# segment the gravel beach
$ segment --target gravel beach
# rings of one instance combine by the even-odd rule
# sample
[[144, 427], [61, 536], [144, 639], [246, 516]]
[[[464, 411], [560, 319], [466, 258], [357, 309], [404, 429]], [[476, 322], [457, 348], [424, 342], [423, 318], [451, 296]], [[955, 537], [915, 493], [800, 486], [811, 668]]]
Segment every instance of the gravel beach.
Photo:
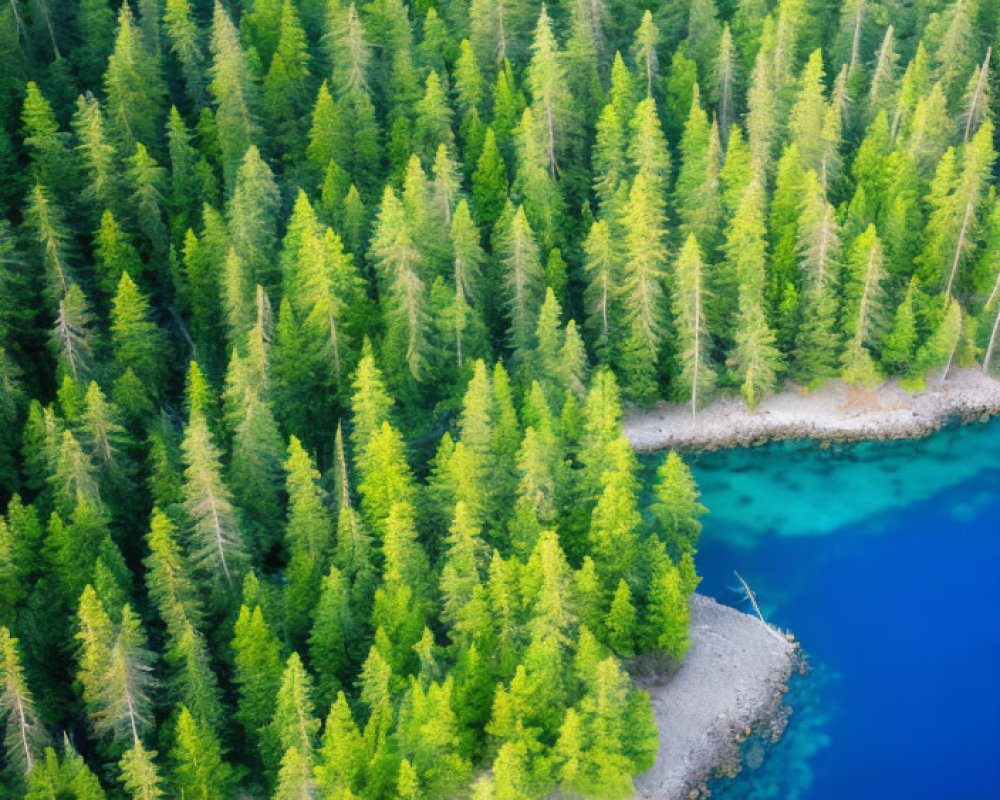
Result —
[[764, 400], [755, 412], [751, 412], [741, 398], [733, 397], [721, 399], [700, 410], [693, 420], [689, 405], [660, 403], [651, 410], [626, 412], [623, 431], [638, 452], [670, 448], [705, 449], [752, 445], [775, 440], [809, 438], [831, 441], [912, 438], [927, 435], [955, 419], [970, 421], [1000, 413], [1000, 382], [983, 374], [979, 369], [953, 369], [945, 382], [935, 375], [928, 379], [927, 390], [910, 393], [893, 380], [871, 389], [848, 385], [841, 381], [830, 381], [811, 393], [794, 386]]
[[699, 790], [714, 768], [731, 761], [739, 737], [750, 727], [780, 711], [783, 696], [780, 687], [786, 683], [793, 669], [795, 646], [756, 618], [720, 604], [705, 596], [692, 595], [691, 646], [680, 669], [662, 686], [639, 679], [639, 683], [649, 692], [660, 733], [659, 751], [653, 768], [636, 779], [636, 800], [680, 800]]

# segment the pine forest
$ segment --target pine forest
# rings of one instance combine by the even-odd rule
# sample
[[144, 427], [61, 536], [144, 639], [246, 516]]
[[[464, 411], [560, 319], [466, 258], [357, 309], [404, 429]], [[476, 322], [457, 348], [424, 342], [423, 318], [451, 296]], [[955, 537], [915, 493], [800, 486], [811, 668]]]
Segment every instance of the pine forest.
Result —
[[649, 697], [630, 676], [673, 669], [686, 655], [702, 504], [689, 467], [672, 452], [644, 490], [642, 469], [622, 430], [623, 410], [666, 399], [697, 411], [720, 396], [741, 396], [751, 409], [789, 382], [810, 390], [833, 378], [868, 387], [894, 376], [918, 391], [931, 373], [961, 365], [1000, 369], [1000, 205], [996, 197], [998, 0], [553, 0], [91, 0], [11, 0], [0, 8], [0, 587], [0, 796], [14, 800], [531, 800], [551, 795], [622, 800], [655, 759], [659, 737]]

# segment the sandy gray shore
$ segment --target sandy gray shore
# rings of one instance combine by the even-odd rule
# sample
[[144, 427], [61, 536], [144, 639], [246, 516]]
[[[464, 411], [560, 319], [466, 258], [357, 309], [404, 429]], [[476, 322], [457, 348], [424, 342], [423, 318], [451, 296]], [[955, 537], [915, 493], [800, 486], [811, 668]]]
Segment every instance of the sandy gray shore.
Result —
[[692, 598], [691, 647], [680, 669], [662, 687], [639, 681], [649, 692], [660, 732], [660, 745], [654, 767], [636, 779], [636, 799], [641, 800], [681, 800], [700, 788], [713, 769], [732, 759], [738, 738], [750, 727], [780, 711], [783, 687], [792, 672], [795, 646], [758, 619], [720, 604], [705, 596], [695, 594]]
[[970, 421], [1000, 413], [1000, 382], [975, 369], [953, 369], [945, 382], [936, 376], [928, 379], [928, 388], [921, 392], [906, 392], [894, 379], [874, 389], [851, 386], [839, 381], [831, 381], [811, 393], [793, 386], [764, 400], [755, 412], [751, 412], [740, 398], [723, 398], [700, 410], [694, 420], [688, 405], [662, 403], [648, 411], [632, 411], [625, 415], [624, 433], [638, 452], [670, 448], [707, 449], [755, 444], [775, 440], [809, 438], [831, 441], [913, 438], [929, 434], [956, 419]]

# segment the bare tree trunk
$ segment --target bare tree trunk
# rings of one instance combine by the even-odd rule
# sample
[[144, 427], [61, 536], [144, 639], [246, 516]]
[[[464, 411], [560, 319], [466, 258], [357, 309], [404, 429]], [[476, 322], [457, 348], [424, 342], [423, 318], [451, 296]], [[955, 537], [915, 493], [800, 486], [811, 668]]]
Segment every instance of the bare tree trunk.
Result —
[[764, 618], [757, 602], [755, 594], [744, 579], [738, 572], [734, 571], [734, 573], [742, 585], [746, 594], [746, 598], [750, 600], [757, 615], [761, 621], [774, 636], [784, 641], [784, 637], [768, 623]]
[[696, 277], [695, 290], [694, 362], [692, 389], [692, 420], [696, 421], [697, 408], [698, 404], [698, 390], [701, 355], [701, 344], [700, 340], [701, 330], [701, 277], [699, 271]]
[[39, 6], [41, 11], [49, 34], [55, 60], [61, 60], [62, 56], [56, 41], [54, 30], [51, 20], [47, 0], [37, 0]]
[[[989, 343], [983, 364], [983, 370], [984, 374], [988, 374], [989, 367], [995, 347], [998, 331], [1000, 328], [1000, 304], [998, 304], [997, 312], [991, 334]], [[990, 297], [986, 304], [987, 309], [1000, 297], [1000, 270], [998, 270], [996, 281]]]
[[852, 46], [851, 58], [849, 66], [849, 70], [853, 70], [858, 62], [859, 56], [860, 34], [862, 20], [864, 7], [864, 3], [859, 3], [856, 10], [855, 22]]
[[[961, 341], [962, 324], [960, 324], [958, 336], [955, 343], [952, 348], [945, 366], [940, 382], [942, 384], [946, 381], [950, 372], [956, 352]], [[964, 317], [963, 315], [961, 322], [964, 323]]]
[[992, 45], [988, 47], [984, 60], [979, 72], [979, 76], [971, 101], [966, 122], [964, 134], [963, 143], [968, 142], [971, 132], [972, 126], [976, 113], [976, 109], [983, 97], [988, 74], [989, 63], [991, 56]]
[[946, 309], [951, 298], [951, 293], [966, 235], [968, 227], [973, 211], [973, 201], [971, 197], [967, 202], [962, 224], [957, 242], [945, 293], [944, 304]]

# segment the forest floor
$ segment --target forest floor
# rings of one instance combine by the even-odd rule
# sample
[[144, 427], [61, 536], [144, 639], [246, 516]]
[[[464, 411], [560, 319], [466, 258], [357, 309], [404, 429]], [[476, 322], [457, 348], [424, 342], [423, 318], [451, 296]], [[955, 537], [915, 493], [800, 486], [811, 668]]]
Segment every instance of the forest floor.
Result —
[[723, 398], [698, 411], [697, 417], [693, 419], [689, 405], [660, 403], [650, 410], [627, 410], [624, 422], [624, 433], [638, 452], [674, 448], [706, 450], [735, 446], [748, 446], [775, 440], [811, 438], [827, 441], [846, 441], [912, 438], [929, 434], [956, 419], [968, 422], [1000, 414], [1000, 382], [983, 374], [978, 368], [952, 369], [946, 381], [937, 376], [929, 377], [925, 391], [913, 392], [901, 388], [895, 379], [869, 389], [834, 380], [813, 391], [790, 385], [785, 390], [762, 401], [757, 410], [752, 413], [740, 397]]
[[738, 744], [753, 729], [772, 726], [777, 736], [783, 728], [782, 693], [796, 663], [796, 645], [755, 618], [701, 595], [691, 596], [691, 646], [679, 670], [669, 678], [647, 679], [637, 676], [637, 683], [649, 692], [661, 736], [654, 768], [636, 778], [636, 800], [683, 800], [701, 793], [709, 776], [720, 769], [732, 773], [738, 769]]

